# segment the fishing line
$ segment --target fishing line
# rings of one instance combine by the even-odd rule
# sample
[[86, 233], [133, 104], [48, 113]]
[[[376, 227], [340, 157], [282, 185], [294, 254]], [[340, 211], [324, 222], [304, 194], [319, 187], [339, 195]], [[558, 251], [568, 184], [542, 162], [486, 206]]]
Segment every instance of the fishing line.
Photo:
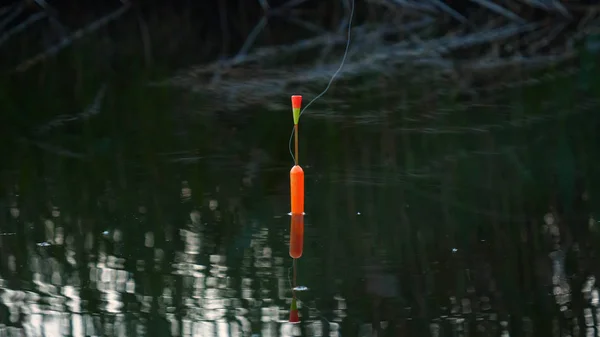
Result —
[[[348, 53], [351, 40], [351, 32], [353, 17], [355, 9], [355, 4], [356, 0], [350, 0], [351, 4], [351, 9], [349, 18], [348, 22], [347, 35], [347, 40], [344, 53], [340, 64], [338, 68], [334, 73], [330, 79], [325, 89], [318, 95], [309, 102], [300, 112], [300, 116], [304, 113], [309, 106], [324, 95], [330, 88], [332, 84], [336, 77], [342, 69], [345, 63]], [[292, 141], [294, 134], [295, 130], [293, 127], [292, 129], [289, 141], [289, 150], [292, 158], [295, 158], [294, 154], [292, 150]]]

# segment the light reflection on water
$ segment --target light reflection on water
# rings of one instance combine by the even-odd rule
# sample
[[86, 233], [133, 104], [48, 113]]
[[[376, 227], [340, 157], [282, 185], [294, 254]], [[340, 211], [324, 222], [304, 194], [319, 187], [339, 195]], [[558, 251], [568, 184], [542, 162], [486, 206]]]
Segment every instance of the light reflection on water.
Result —
[[[3, 273], [1, 302], [8, 311], [8, 320], [3, 323], [3, 331], [20, 331], [29, 336], [86, 336], [102, 334], [109, 336], [138, 336], [153, 335], [149, 323], [152, 315], [163, 317], [168, 325], [166, 329], [174, 336], [249, 336], [256, 332], [252, 322], [261, 321], [260, 336], [292, 336], [300, 334], [300, 327], [287, 324], [287, 311], [290, 292], [286, 256], [274, 256], [273, 250], [268, 244], [269, 228], [259, 226], [252, 236], [250, 245], [243, 255], [241, 269], [243, 277], [236, 281], [230, 276], [227, 256], [220, 254], [209, 254], [205, 264], [201, 264], [205, 235], [202, 227], [200, 211], [194, 210], [189, 213], [189, 223], [178, 231], [183, 249], [174, 252], [170, 268], [164, 270], [165, 262], [170, 260], [162, 248], [156, 247], [155, 232], [134, 233], [142, 238], [144, 252], [136, 258], [124, 255], [122, 251], [126, 235], [118, 228], [97, 232], [78, 233], [66, 231], [60, 210], [55, 206], [49, 218], [41, 220], [44, 241], [28, 244], [26, 265], [17, 266], [15, 255], [6, 256], [7, 266]], [[312, 336], [323, 335], [322, 324], [314, 311], [306, 322], [315, 321], [308, 325]], [[27, 268], [31, 273], [31, 286], [27, 281], [17, 279], [21, 268]], [[20, 209], [15, 203], [9, 212], [16, 224], [20, 224]], [[157, 297], [151, 283], [159, 281], [164, 286]], [[218, 206], [216, 200], [210, 200], [209, 210], [214, 212]], [[184, 186], [181, 196], [190, 197], [190, 189]], [[28, 291], [11, 289], [11, 285], [24, 288], [31, 287]], [[276, 292], [272, 290], [271, 282], [277, 282]], [[30, 230], [37, 224], [27, 223]], [[78, 218], [75, 222], [81, 225], [83, 220]], [[129, 264], [133, 269], [125, 270]]]
[[[384, 245], [377, 239], [372, 205], [360, 205], [348, 211], [352, 215], [329, 237], [311, 237], [306, 249], [319, 252], [303, 259], [299, 292], [302, 325], [287, 323], [291, 299], [290, 260], [287, 249], [287, 219], [278, 205], [271, 207], [265, 216], [256, 216], [243, 209], [243, 202], [222, 193], [209, 196], [204, 204], [199, 204], [189, 181], [182, 181], [178, 190], [180, 202], [172, 218], [160, 218], [152, 207], [139, 204], [121, 218], [115, 215], [75, 216], [75, 212], [46, 201], [44, 211], [37, 213], [15, 201], [9, 203], [7, 227], [0, 237], [2, 267], [0, 271], [0, 336], [154, 336], [342, 336], [346, 327], [349, 335], [364, 336], [383, 335], [478, 336], [537, 335], [540, 319], [532, 309], [513, 314], [506, 307], [513, 299], [503, 291], [503, 269], [492, 264], [493, 258], [477, 250], [471, 257], [464, 246], [447, 245], [441, 257], [434, 254], [436, 250], [423, 248], [428, 228], [416, 228], [413, 239], [400, 243], [404, 248]], [[594, 276], [583, 279], [581, 288], [573, 288], [573, 276], [567, 272], [567, 254], [563, 249], [558, 217], [551, 212], [540, 217], [542, 237], [552, 248], [535, 257], [537, 264], [530, 265], [545, 283], [547, 288], [522, 290], [527, 298], [515, 300], [526, 307], [539, 298], [551, 297], [556, 310], [541, 314], [552, 336], [561, 336], [564, 332], [594, 334], [600, 323], [598, 288]], [[407, 254], [406, 247], [423, 252], [408, 257], [422, 259], [398, 266], [398, 255]], [[343, 236], [351, 221], [365, 221], [369, 226], [361, 227], [358, 235]], [[316, 226], [327, 226], [326, 221], [307, 222], [307, 236], [313, 235]], [[358, 250], [358, 260], [343, 255]], [[478, 239], [479, 244], [488, 245], [489, 239]], [[406, 203], [404, 210], [420, 206]], [[330, 277], [321, 269], [333, 269]], [[10, 195], [7, 200], [20, 200], [16, 195]], [[235, 234], [219, 233], [232, 228]], [[340, 194], [340, 200], [347, 201], [348, 195]], [[356, 171], [347, 173], [351, 182]], [[543, 295], [530, 299], [535, 291]], [[580, 292], [583, 302], [576, 302]], [[399, 235], [383, 232], [383, 236]]]
[[[1, 302], [6, 308], [9, 335], [21, 330], [28, 336], [88, 336], [102, 333], [109, 336], [141, 336], [152, 335], [151, 317], [163, 317], [166, 330], [173, 336], [250, 336], [257, 333], [256, 323], [260, 322], [259, 335], [264, 336], [301, 336], [301, 327], [286, 323], [290, 297], [290, 282], [286, 252], [275, 252], [269, 245], [269, 227], [259, 225], [252, 235], [250, 245], [243, 255], [240, 270], [242, 277], [237, 280], [231, 276], [227, 256], [220, 254], [208, 254], [205, 264], [201, 264], [205, 235], [201, 228], [201, 214], [196, 209], [189, 213], [187, 226], [178, 231], [182, 244], [181, 250], [175, 252], [171, 263], [164, 250], [156, 246], [156, 237], [153, 231], [133, 234], [140, 236], [145, 250], [137, 259], [113, 255], [125, 239], [122, 231], [117, 228], [99, 233], [86, 232], [83, 244], [84, 253], [77, 251], [76, 233], [69, 233], [61, 225], [61, 213], [56, 207], [49, 219], [42, 219], [46, 245], [28, 248], [28, 266], [31, 273], [31, 286], [15, 277], [20, 274], [15, 255], [9, 254], [3, 274]], [[467, 297], [450, 296], [448, 312], [430, 322], [429, 329], [430, 336], [442, 336], [441, 331], [448, 329], [462, 336], [500, 333], [508, 337], [508, 321], [498, 317], [486, 296], [476, 297], [472, 288]], [[346, 316], [347, 303], [343, 296], [337, 294], [329, 322], [316, 307], [307, 307], [305, 333], [312, 336], [323, 336], [327, 330], [330, 336], [338, 335], [340, 324]], [[365, 266], [366, 293], [381, 299], [399, 297], [397, 279], [378, 263]], [[561, 311], [568, 311], [571, 293], [564, 269], [564, 252], [555, 251], [550, 254], [555, 299]], [[597, 323], [598, 290], [591, 276], [581, 290], [591, 307], [584, 309], [585, 326], [592, 330]], [[371, 336], [373, 332], [372, 324], [362, 324], [358, 336]], [[532, 331], [531, 318], [523, 317], [523, 331]], [[11, 210], [12, 219], [18, 219], [21, 213], [14, 205]], [[165, 286], [157, 292], [151, 288], [154, 281]], [[379, 324], [380, 329], [387, 330], [389, 322], [383, 319]], [[93, 313], [88, 310], [95, 297], [97, 302]], [[18, 287], [19, 282], [25, 290], [11, 289], [11, 283]], [[215, 201], [211, 201], [209, 211], [216, 211]], [[125, 270], [128, 263], [134, 263], [134, 270]], [[553, 225], [550, 217], [546, 216], [547, 227]], [[476, 318], [474, 327], [469, 317], [474, 314]], [[560, 234], [549, 227], [549, 232], [555, 236]], [[3, 243], [13, 238], [5, 237]], [[308, 305], [300, 301], [300, 307]], [[87, 277], [80, 273], [87, 271]]]

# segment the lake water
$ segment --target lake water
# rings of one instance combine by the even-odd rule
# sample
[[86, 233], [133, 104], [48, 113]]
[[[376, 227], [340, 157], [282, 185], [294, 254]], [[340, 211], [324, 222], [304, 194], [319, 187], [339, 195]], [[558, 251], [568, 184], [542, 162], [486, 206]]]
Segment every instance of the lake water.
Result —
[[599, 168], [595, 154], [598, 102], [572, 94], [570, 82], [562, 80], [543, 87], [525, 89], [522, 95], [449, 100], [446, 96], [392, 84], [350, 96], [340, 87], [301, 118], [300, 161], [306, 175], [306, 206], [304, 255], [298, 261], [298, 272], [300, 324], [287, 323], [291, 298], [289, 171], [293, 164], [288, 147], [292, 119], [288, 96], [233, 113], [206, 98], [199, 102], [151, 87], [107, 85], [86, 96], [82, 111], [67, 103], [55, 103], [51, 92], [28, 105], [32, 118], [10, 117], [15, 129], [4, 135], [0, 206], [0, 336], [444, 336], [596, 336], [600, 319], [597, 284], [597, 222], [594, 214]]

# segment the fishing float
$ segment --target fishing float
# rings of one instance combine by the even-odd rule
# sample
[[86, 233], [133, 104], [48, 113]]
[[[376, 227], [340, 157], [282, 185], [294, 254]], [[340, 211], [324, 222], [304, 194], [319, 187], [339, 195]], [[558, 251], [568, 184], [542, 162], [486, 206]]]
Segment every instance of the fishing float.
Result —
[[299, 130], [298, 126], [301, 112], [302, 95], [292, 95], [291, 98], [294, 127], [294, 165], [290, 171], [290, 186], [291, 208], [290, 243], [289, 253], [293, 260], [293, 275], [292, 302], [290, 308], [289, 323], [299, 323], [299, 315], [297, 306], [296, 291], [297, 260], [302, 256], [303, 252], [304, 230], [304, 172], [299, 163], [299, 140]]
[[[294, 136], [294, 165], [290, 172], [291, 215], [290, 244], [290, 248], [289, 253], [293, 260], [293, 271], [292, 302], [290, 308], [289, 323], [299, 323], [299, 317], [297, 303], [296, 292], [307, 290], [306, 287], [296, 285], [297, 261], [302, 255], [303, 251], [304, 233], [304, 173], [299, 164], [298, 147], [299, 130], [298, 126], [300, 117], [302, 113], [301, 109], [302, 95], [292, 95], [291, 98], [294, 126], [293, 130]], [[305, 109], [327, 92], [338, 73], [340, 72], [344, 65], [350, 44], [350, 36], [355, 8], [355, 0], [351, 0], [351, 9], [348, 24], [347, 40], [344, 54], [339, 67], [332, 76], [329, 82], [323, 91], [307, 104]], [[290, 139], [290, 153], [291, 151], [291, 137]]]
[[292, 219], [291, 223], [290, 250], [290, 255], [293, 259], [297, 259], [302, 256], [303, 248], [303, 242], [304, 226], [303, 222], [304, 208], [304, 172], [299, 163], [298, 146], [299, 132], [298, 128], [302, 98], [300, 95], [294, 95], [291, 97], [294, 123], [294, 142], [295, 146], [294, 157], [294, 165], [290, 172], [291, 213]]

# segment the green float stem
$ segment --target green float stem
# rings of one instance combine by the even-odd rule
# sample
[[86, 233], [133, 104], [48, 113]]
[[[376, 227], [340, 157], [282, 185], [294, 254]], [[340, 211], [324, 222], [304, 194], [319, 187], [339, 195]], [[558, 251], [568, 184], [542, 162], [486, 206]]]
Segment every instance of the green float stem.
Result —
[[300, 114], [300, 108], [293, 108], [293, 117], [294, 123], [296, 126], [299, 122]]

